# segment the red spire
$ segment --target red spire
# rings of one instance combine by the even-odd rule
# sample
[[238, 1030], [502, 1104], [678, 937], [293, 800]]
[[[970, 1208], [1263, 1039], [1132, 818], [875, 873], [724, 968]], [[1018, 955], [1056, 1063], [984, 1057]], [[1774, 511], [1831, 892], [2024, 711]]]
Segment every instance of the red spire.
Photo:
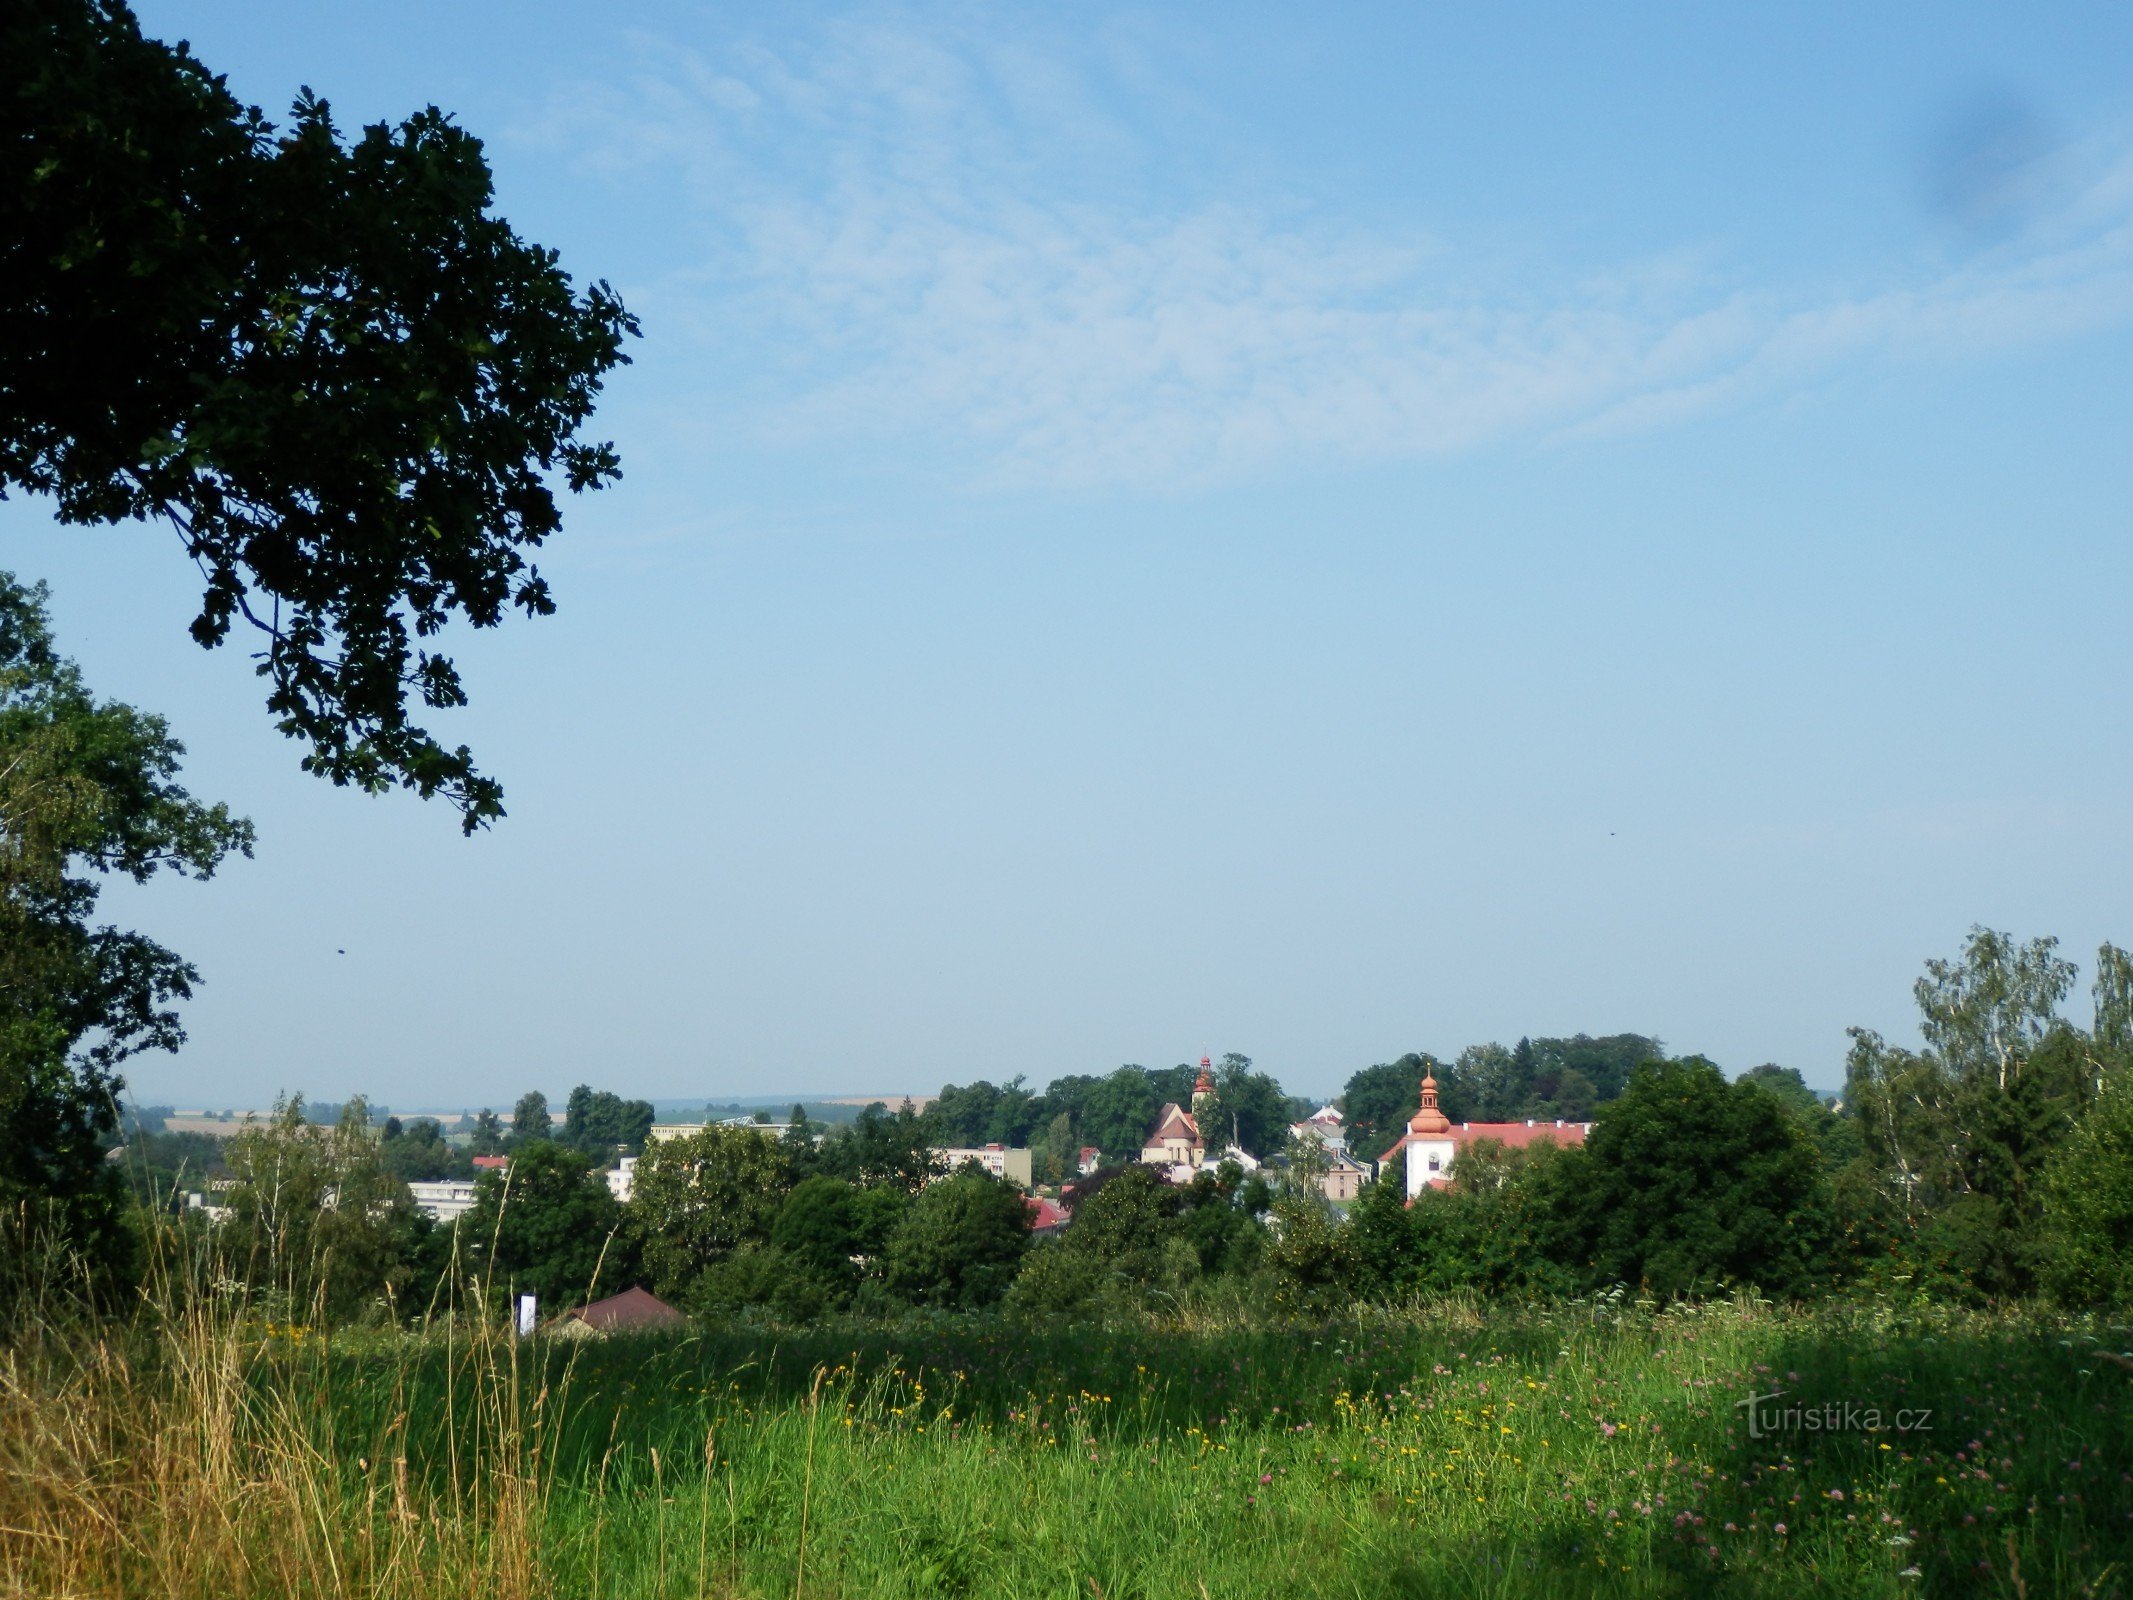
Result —
[[1193, 1092], [1196, 1099], [1203, 1095], [1211, 1095], [1215, 1092], [1211, 1074], [1211, 1063], [1207, 1055], [1203, 1054], [1199, 1066], [1199, 1071], [1194, 1084]]

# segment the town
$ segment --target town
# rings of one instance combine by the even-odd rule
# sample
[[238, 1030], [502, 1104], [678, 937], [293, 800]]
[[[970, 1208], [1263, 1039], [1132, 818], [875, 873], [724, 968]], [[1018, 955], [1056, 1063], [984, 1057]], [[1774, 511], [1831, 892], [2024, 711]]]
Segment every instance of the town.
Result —
[[0, 38], [0, 1600], [2043, 1600], [2133, 1597], [2133, 483], [2133, 7], [2050, 0], [1767, 6], [1119, 3], [7, 0]]

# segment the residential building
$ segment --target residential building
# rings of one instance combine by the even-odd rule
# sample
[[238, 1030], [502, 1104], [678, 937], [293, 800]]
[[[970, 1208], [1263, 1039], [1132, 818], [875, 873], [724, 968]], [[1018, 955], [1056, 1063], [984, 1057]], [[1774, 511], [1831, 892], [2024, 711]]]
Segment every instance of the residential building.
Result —
[[1046, 1197], [1028, 1196], [1025, 1201], [1031, 1213], [1031, 1231], [1034, 1236], [1049, 1236], [1063, 1232], [1071, 1220], [1071, 1213], [1056, 1201]]
[[703, 1132], [707, 1127], [740, 1128], [750, 1129], [769, 1137], [782, 1137], [786, 1130], [783, 1124], [758, 1122], [751, 1116], [739, 1116], [710, 1123], [700, 1122], [654, 1124], [649, 1130], [646, 1141], [647, 1146], [671, 1139], [686, 1138]]
[[1291, 1139], [1314, 1138], [1328, 1147], [1346, 1147], [1348, 1140], [1344, 1120], [1341, 1112], [1330, 1104], [1324, 1106], [1302, 1121], [1290, 1125], [1288, 1129]]
[[1026, 1148], [1007, 1148], [997, 1142], [980, 1147], [934, 1148], [930, 1153], [944, 1164], [944, 1170], [948, 1175], [960, 1170], [967, 1162], [976, 1161], [990, 1175], [996, 1179], [1013, 1182], [1026, 1189], [1032, 1184], [1032, 1152]]
[[1492, 1140], [1514, 1150], [1545, 1141], [1564, 1146], [1583, 1145], [1592, 1125], [1588, 1123], [1549, 1121], [1451, 1123], [1438, 1107], [1438, 1087], [1432, 1074], [1426, 1074], [1421, 1083], [1421, 1105], [1398, 1141], [1379, 1160], [1381, 1171], [1389, 1171], [1389, 1163], [1404, 1152], [1406, 1167], [1406, 1189], [1410, 1201], [1428, 1187], [1442, 1187], [1450, 1181], [1459, 1150], [1480, 1140]]
[[407, 1185], [416, 1207], [440, 1225], [454, 1222], [471, 1210], [475, 1204], [476, 1184], [470, 1180], [441, 1180], [432, 1182], [411, 1182]]
[[626, 1205], [632, 1200], [634, 1189], [634, 1170], [640, 1157], [625, 1155], [620, 1158], [617, 1166], [604, 1174], [606, 1182], [616, 1200]]

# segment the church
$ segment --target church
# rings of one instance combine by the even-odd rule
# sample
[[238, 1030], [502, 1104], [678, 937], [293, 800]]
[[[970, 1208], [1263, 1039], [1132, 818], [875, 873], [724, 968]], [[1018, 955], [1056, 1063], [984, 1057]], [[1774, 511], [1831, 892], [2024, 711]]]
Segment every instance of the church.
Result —
[[1191, 1112], [1171, 1101], [1163, 1105], [1141, 1151], [1139, 1163], [1159, 1169], [1174, 1183], [1188, 1183], [1199, 1170], [1211, 1170], [1225, 1161], [1234, 1161], [1247, 1172], [1258, 1169], [1258, 1161], [1232, 1143], [1211, 1153], [1199, 1119], [1214, 1112], [1217, 1098], [1209, 1059], [1203, 1055], [1193, 1089]]
[[1410, 1202], [1428, 1188], [1445, 1186], [1450, 1180], [1459, 1149], [1478, 1140], [1494, 1140], [1508, 1149], [1521, 1149], [1542, 1141], [1568, 1146], [1584, 1144], [1591, 1123], [1547, 1121], [1451, 1123], [1438, 1107], [1438, 1086], [1432, 1074], [1425, 1074], [1421, 1083], [1420, 1108], [1409, 1121], [1400, 1139], [1381, 1157], [1381, 1180], [1391, 1172], [1387, 1164], [1406, 1152], [1406, 1190]]

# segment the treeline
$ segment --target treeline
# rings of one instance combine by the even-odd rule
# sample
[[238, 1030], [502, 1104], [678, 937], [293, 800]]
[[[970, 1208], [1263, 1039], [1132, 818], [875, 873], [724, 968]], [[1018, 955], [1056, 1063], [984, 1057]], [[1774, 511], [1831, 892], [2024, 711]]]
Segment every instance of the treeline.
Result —
[[797, 1318], [862, 1305], [982, 1305], [996, 1302], [1012, 1280], [1030, 1235], [1030, 1211], [1020, 1190], [973, 1172], [950, 1176], [930, 1150], [931, 1128], [912, 1112], [873, 1109], [818, 1144], [804, 1117], [788, 1129], [714, 1126], [651, 1146], [636, 1169], [632, 1202], [619, 1201], [597, 1154], [527, 1126], [508, 1137], [510, 1164], [478, 1172], [472, 1211], [442, 1226], [417, 1209], [394, 1162], [410, 1135], [381, 1139], [362, 1100], [350, 1100], [331, 1124], [314, 1121], [295, 1098], [278, 1105], [274, 1116], [215, 1142], [222, 1217], [161, 1203], [136, 1209], [137, 1225], [151, 1236], [150, 1260], [189, 1262], [194, 1271], [165, 1275], [165, 1282], [242, 1285], [278, 1314], [299, 1320], [417, 1320], [444, 1309], [534, 1293], [552, 1312], [642, 1281], [687, 1308], [707, 1315], [757, 1305]]
[[[331, 1127], [313, 1125], [297, 1103], [213, 1146], [228, 1176], [225, 1221], [137, 1209], [135, 1227], [209, 1268], [193, 1281], [239, 1284], [293, 1315], [414, 1319], [447, 1305], [535, 1292], [551, 1310], [639, 1282], [695, 1315], [789, 1320], [953, 1307], [1059, 1319], [1170, 1310], [1202, 1300], [1320, 1315], [1350, 1301], [1449, 1291], [1534, 1299], [1630, 1291], [1668, 1298], [1752, 1290], [1780, 1299], [1852, 1293], [1988, 1304], [2044, 1295], [2072, 1308], [2133, 1306], [2133, 960], [2108, 944], [2099, 953], [2085, 1021], [2064, 1015], [2078, 975], [2053, 944], [1977, 929], [1956, 959], [1931, 962], [1916, 988], [1922, 1049], [1855, 1031], [1844, 1095], [1829, 1103], [1787, 1069], [1765, 1065], [1731, 1080], [1708, 1060], [1664, 1058], [1650, 1036], [1532, 1040], [1467, 1050], [1448, 1064], [1418, 1055], [1358, 1072], [1346, 1097], [1355, 1125], [1389, 1138], [1414, 1105], [1417, 1069], [1435, 1070], [1456, 1120], [1552, 1119], [1564, 1087], [1601, 1094], [1584, 1144], [1508, 1150], [1483, 1139], [1461, 1149], [1451, 1186], [1409, 1200], [1396, 1162], [1345, 1211], [1320, 1198], [1303, 1152], [1258, 1175], [1227, 1162], [1179, 1186], [1132, 1162], [1156, 1103], [1190, 1094], [1191, 1070], [1126, 1068], [1031, 1096], [1017, 1084], [953, 1089], [925, 1114], [876, 1106], [826, 1134], [796, 1106], [786, 1127], [712, 1127], [646, 1149], [624, 1205], [601, 1168], [647, 1121], [649, 1108], [583, 1089], [559, 1121], [532, 1095], [492, 1135], [513, 1156], [508, 1170], [480, 1174], [474, 1210], [454, 1226], [434, 1226], [409, 1201], [399, 1147], [430, 1147], [426, 1132], [380, 1137], [360, 1100]], [[1010, 1141], [1030, 1127], [1095, 1144], [1115, 1117], [1105, 1168], [1065, 1190], [1071, 1222], [1056, 1238], [1033, 1238], [1029, 1198], [973, 1169], [944, 1174], [935, 1146]], [[1238, 1055], [1217, 1074], [1224, 1112], [1273, 1147], [1300, 1106]]]
[[[1620, 1095], [1636, 1065], [1666, 1056], [1658, 1038], [1627, 1033], [1602, 1037], [1522, 1038], [1512, 1048], [1495, 1043], [1470, 1046], [1448, 1061], [1424, 1051], [1362, 1069], [1350, 1078], [1339, 1100], [1356, 1153], [1371, 1161], [1393, 1142], [1419, 1105], [1419, 1081], [1433, 1071], [1440, 1083], [1440, 1104], [1452, 1121], [1590, 1120], [1598, 1107]], [[1108, 1160], [1128, 1160], [1139, 1151], [1165, 1101], [1189, 1104], [1196, 1069], [1187, 1064], [1156, 1070], [1129, 1063], [1108, 1075], [1067, 1075], [1034, 1092], [1019, 1077], [1005, 1084], [946, 1085], [927, 1111], [945, 1146], [979, 1146], [989, 1142], [1032, 1148], [1035, 1181], [1057, 1182], [1072, 1174], [1079, 1149], [1093, 1146]], [[1213, 1145], [1232, 1143], [1261, 1157], [1281, 1152], [1289, 1124], [1309, 1114], [1314, 1102], [1289, 1095], [1271, 1076], [1255, 1070], [1249, 1056], [1224, 1055], [1214, 1073], [1220, 1109], [1215, 1127], [1201, 1130]]]
[[1371, 1293], [1457, 1288], [1516, 1294], [1578, 1293], [1624, 1284], [1664, 1296], [1751, 1287], [1782, 1297], [1861, 1292], [1986, 1304], [2046, 1294], [2070, 1307], [2133, 1305], [2133, 960], [2108, 943], [2098, 952], [2086, 1027], [2062, 1014], [2078, 975], [2050, 938], [2026, 942], [1978, 927], [1957, 959], [1932, 961], [1914, 989], [1925, 1047], [1915, 1052], [1855, 1028], [1842, 1100], [1827, 1106], [1786, 1070], [1761, 1066], [1734, 1082], [1697, 1059], [1638, 1067], [1622, 1095], [1599, 1108], [1591, 1137], [1581, 1149], [1463, 1153], [1453, 1186], [1407, 1204], [1388, 1182], [1365, 1191], [1346, 1232], [1330, 1240], [1321, 1286]]
[[[373, 1130], [384, 1171], [405, 1183], [474, 1179], [474, 1158], [508, 1154], [533, 1142], [555, 1142], [602, 1166], [612, 1165], [617, 1153], [640, 1153], [654, 1123], [651, 1103], [580, 1085], [570, 1093], [561, 1123], [551, 1114], [545, 1094], [533, 1091], [520, 1098], [508, 1124], [487, 1107], [476, 1115], [468, 1138], [455, 1141], [435, 1117], [378, 1117], [365, 1101], [355, 1131]], [[121, 1120], [124, 1144], [114, 1157], [141, 1204], [168, 1209], [183, 1204], [183, 1194], [209, 1192], [211, 1185], [231, 1178], [226, 1146], [246, 1125], [232, 1121], [230, 1135], [168, 1130], [155, 1110]], [[287, 1105], [277, 1105], [275, 1121], [285, 1120]]]
[[[1108, 1162], [1130, 1161], [1138, 1155], [1166, 1101], [1189, 1106], [1198, 1069], [1190, 1063], [1155, 1069], [1129, 1063], [1106, 1075], [1068, 1074], [1055, 1079], [1042, 1091], [1031, 1091], [1020, 1077], [1000, 1086], [982, 1080], [966, 1086], [946, 1085], [925, 1113], [942, 1147], [976, 1147], [991, 1143], [1032, 1149], [1033, 1182], [1058, 1184], [1075, 1173], [1081, 1148], [1096, 1147]], [[1250, 1056], [1227, 1052], [1212, 1067], [1219, 1108], [1215, 1126], [1201, 1129], [1212, 1148], [1233, 1143], [1259, 1156], [1280, 1150], [1289, 1125], [1311, 1109], [1309, 1102], [1290, 1096], [1271, 1075], [1256, 1070]]]
[[1538, 1120], [1588, 1122], [1600, 1106], [1620, 1096], [1638, 1065], [1667, 1058], [1658, 1038], [1629, 1032], [1597, 1038], [1581, 1033], [1569, 1038], [1521, 1038], [1513, 1048], [1491, 1043], [1469, 1046], [1448, 1062], [1424, 1051], [1358, 1071], [1347, 1083], [1340, 1102], [1357, 1149], [1373, 1160], [1400, 1135], [1404, 1125], [1419, 1107], [1419, 1081], [1427, 1071], [1438, 1079], [1440, 1108], [1452, 1122]]

